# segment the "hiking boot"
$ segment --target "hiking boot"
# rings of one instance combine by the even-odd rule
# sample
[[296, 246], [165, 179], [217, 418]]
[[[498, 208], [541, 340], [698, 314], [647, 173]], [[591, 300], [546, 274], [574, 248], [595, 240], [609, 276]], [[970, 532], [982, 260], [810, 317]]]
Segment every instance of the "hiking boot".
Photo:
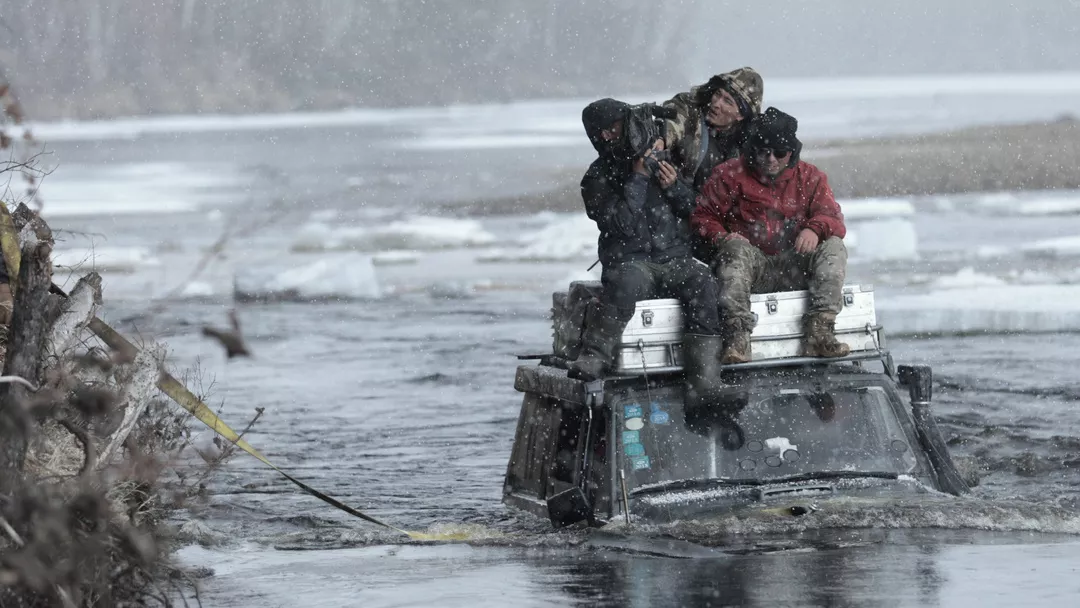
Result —
[[827, 312], [811, 313], [804, 316], [804, 355], [810, 357], [818, 357], [833, 358], [847, 356], [851, 350], [849, 346], [837, 340], [834, 333], [836, 314]]
[[685, 334], [683, 340], [683, 364], [686, 384], [685, 403], [688, 410], [710, 406], [718, 402], [724, 386], [721, 380], [719, 355], [723, 341], [722, 336], [715, 335]]
[[726, 365], [751, 362], [752, 358], [751, 353], [751, 331], [740, 321], [730, 321], [725, 326], [725, 345], [719, 363]]
[[620, 339], [626, 323], [618, 318], [618, 308], [611, 306], [601, 306], [600, 314], [596, 315], [596, 322], [586, 325], [581, 352], [576, 359], [568, 364], [568, 377], [589, 381], [601, 379], [610, 371], [614, 358], [614, 350]]

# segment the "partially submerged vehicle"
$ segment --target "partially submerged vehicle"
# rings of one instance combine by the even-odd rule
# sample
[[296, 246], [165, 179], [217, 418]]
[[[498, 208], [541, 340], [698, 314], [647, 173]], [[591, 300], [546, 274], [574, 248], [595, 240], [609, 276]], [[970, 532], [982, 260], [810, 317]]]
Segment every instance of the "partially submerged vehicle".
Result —
[[838, 497], [900, 500], [935, 492], [958, 495], [969, 489], [952, 460], [931, 413], [931, 369], [927, 366], [895, 366], [876, 318], [872, 286], [845, 286], [843, 311], [837, 318], [837, 338], [852, 347], [850, 355], [836, 360], [799, 357], [807, 291], [753, 295], [752, 308], [758, 321], [752, 335], [752, 362], [721, 367], [728, 390], [718, 402], [694, 412], [684, 406], [681, 358], [682, 314], [678, 300], [640, 300], [620, 342], [614, 374], [590, 383], [567, 376], [566, 362], [577, 356], [582, 332], [595, 309], [600, 283], [579, 282], [553, 296], [553, 353], [526, 357], [539, 363], [517, 367], [514, 387], [525, 394], [504, 485], [504, 503], [546, 518], [557, 528], [583, 521], [595, 526], [617, 518], [660, 522], [704, 518], [753, 510], [800, 515], [815, 511], [819, 503]]

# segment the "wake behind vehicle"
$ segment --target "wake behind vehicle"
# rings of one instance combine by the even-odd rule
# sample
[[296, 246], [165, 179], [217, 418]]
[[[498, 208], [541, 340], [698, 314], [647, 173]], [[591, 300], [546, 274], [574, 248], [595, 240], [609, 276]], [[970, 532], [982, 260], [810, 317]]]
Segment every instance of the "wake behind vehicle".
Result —
[[514, 387], [525, 394], [504, 485], [504, 503], [549, 518], [556, 528], [582, 521], [599, 526], [615, 518], [662, 522], [760, 510], [800, 515], [815, 511], [820, 503], [838, 498], [890, 501], [936, 492], [958, 495], [968, 490], [950, 456], [931, 414], [931, 369], [927, 366], [894, 366], [875, 316], [872, 287], [845, 286], [844, 310], [837, 318], [837, 339], [851, 346], [851, 355], [838, 359], [800, 358], [801, 318], [806, 306], [806, 291], [753, 295], [752, 308], [758, 320], [752, 336], [752, 362], [722, 367], [726, 390], [718, 403], [693, 411], [684, 406], [681, 358], [682, 315], [678, 300], [640, 300], [622, 338], [614, 374], [590, 383], [567, 377], [566, 361], [575, 358], [580, 336], [601, 285], [582, 281], [554, 295], [553, 320], [555, 335], [553, 352], [517, 369]]

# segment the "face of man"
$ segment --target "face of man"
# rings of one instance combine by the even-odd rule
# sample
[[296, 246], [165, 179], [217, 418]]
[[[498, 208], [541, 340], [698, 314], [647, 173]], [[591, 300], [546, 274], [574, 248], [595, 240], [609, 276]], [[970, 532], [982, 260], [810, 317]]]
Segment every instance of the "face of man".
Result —
[[776, 149], [768, 147], [763, 147], [754, 150], [754, 167], [759, 174], [763, 177], [771, 179], [775, 179], [786, 169], [792, 153], [791, 150]]
[[723, 129], [731, 126], [744, 118], [742, 114], [739, 110], [738, 105], [730, 93], [722, 89], [718, 89], [713, 95], [711, 99], [706, 117], [706, 121], [711, 127]]
[[619, 140], [622, 136], [623, 132], [623, 120], [617, 120], [607, 128], [601, 131], [601, 138], [606, 142], [611, 142]]

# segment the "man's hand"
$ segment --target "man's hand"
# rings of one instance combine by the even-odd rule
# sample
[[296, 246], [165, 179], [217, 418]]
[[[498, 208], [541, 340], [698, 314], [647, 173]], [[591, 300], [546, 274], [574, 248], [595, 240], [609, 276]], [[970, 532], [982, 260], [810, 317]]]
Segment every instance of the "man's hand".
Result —
[[801, 231], [795, 241], [795, 250], [799, 253], [805, 254], [812, 253], [817, 247], [820, 240], [818, 236], [813, 230], [806, 228]]
[[661, 187], [665, 190], [671, 186], [677, 181], [678, 173], [676, 169], [667, 161], [663, 161], [659, 163], [658, 179]]
[[724, 235], [722, 239], [723, 241], [740, 240], [749, 243], [749, 239], [745, 236], [739, 233], [730, 232]]
[[664, 142], [662, 138], [655, 141], [652, 148], [645, 153], [643, 157], [639, 157], [635, 159], [632, 167], [634, 171], [643, 175], [648, 176], [652, 175], [645, 165], [644, 159], [651, 156], [654, 150], [664, 150]]

